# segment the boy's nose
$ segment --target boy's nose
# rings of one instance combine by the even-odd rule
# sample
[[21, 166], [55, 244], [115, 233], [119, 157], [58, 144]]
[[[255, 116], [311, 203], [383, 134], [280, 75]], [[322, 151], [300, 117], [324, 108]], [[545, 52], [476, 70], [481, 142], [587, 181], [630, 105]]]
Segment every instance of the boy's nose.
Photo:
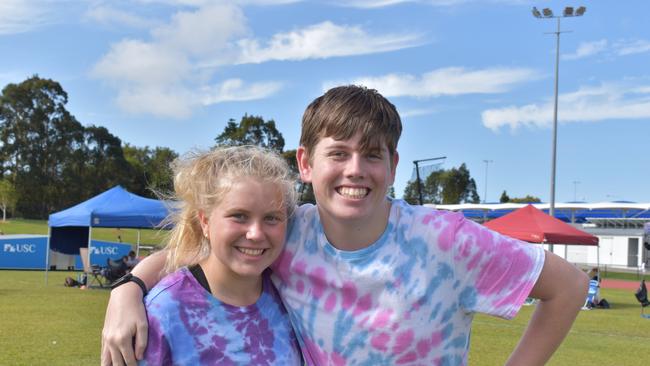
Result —
[[346, 165], [346, 169], [345, 173], [346, 177], [353, 178], [360, 178], [364, 176], [363, 157], [359, 154], [352, 154]]

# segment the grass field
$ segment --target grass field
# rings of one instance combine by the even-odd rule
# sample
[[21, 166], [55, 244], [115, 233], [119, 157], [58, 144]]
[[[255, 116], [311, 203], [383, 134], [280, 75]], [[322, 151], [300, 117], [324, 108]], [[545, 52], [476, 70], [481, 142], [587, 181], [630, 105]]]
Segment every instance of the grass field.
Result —
[[[0, 365], [96, 365], [99, 361], [101, 329], [109, 291], [101, 289], [83, 290], [63, 287], [65, 276], [77, 277], [75, 272], [54, 271], [49, 273], [49, 285], [45, 285], [43, 271], [16, 271], [0, 270]], [[650, 319], [641, 319], [639, 306], [630, 290], [601, 289], [601, 295], [612, 304], [612, 309], [582, 311], [568, 337], [548, 365], [594, 366], [625, 366], [648, 365], [647, 357], [650, 346]], [[503, 365], [522, 333], [535, 307], [525, 307], [514, 320], [508, 321], [480, 315], [475, 318], [472, 330], [470, 365], [486, 366]], [[47, 234], [46, 221], [14, 220], [7, 223], [0, 223], [0, 228], [5, 234], [20, 233]], [[143, 230], [141, 243], [157, 246], [162, 240], [161, 234], [152, 230]], [[116, 241], [116, 229], [94, 229], [93, 239]], [[122, 229], [121, 234], [124, 241], [135, 243], [135, 230]], [[636, 274], [613, 275], [609, 272], [611, 278], [636, 279]]]
[[[39, 271], [0, 271], [0, 365], [96, 365], [99, 361], [101, 328], [109, 292], [102, 289], [81, 290], [76, 288], [67, 288], [62, 285], [66, 276], [77, 276], [73, 273], [60, 271], [50, 272], [49, 285], [44, 285], [44, 273]], [[626, 366], [647, 365], [647, 351], [650, 347], [650, 319], [641, 319], [639, 306], [630, 290], [613, 290], [603, 289], [601, 293], [612, 305], [612, 309], [582, 311], [568, 337], [549, 364], [554, 365], [589, 366], [597, 365]], [[530, 306], [524, 308], [514, 320], [508, 321], [480, 315], [475, 318], [472, 334], [470, 358], [470, 365], [485, 366], [502, 365], [518, 340], [534, 308]]]

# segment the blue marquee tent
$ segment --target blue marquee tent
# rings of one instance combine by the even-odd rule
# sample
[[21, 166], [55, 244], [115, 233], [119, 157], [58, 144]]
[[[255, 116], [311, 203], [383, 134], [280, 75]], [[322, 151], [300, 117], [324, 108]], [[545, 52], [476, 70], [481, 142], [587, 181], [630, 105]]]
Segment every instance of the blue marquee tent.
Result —
[[51, 214], [48, 221], [49, 230], [48, 253], [50, 249], [65, 254], [78, 254], [81, 247], [89, 247], [93, 227], [138, 228], [157, 228], [168, 214], [168, 209], [162, 201], [143, 197], [130, 193], [120, 186], [116, 186], [100, 194], [74, 206], [59, 212]]

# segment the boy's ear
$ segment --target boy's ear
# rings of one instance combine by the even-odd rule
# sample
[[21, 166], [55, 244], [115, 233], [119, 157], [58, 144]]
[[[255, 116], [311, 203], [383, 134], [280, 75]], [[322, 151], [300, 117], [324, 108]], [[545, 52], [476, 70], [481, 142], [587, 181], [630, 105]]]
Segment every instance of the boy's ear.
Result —
[[392, 154], [391, 169], [391, 185], [393, 184], [395, 179], [396, 173], [396, 168], [399, 161], [399, 155], [396, 149], [393, 155]]
[[297, 163], [300, 174], [300, 177], [303, 183], [311, 183], [311, 178], [312, 168], [310, 163], [308, 154], [304, 146], [300, 146], [297, 150], [296, 155]]

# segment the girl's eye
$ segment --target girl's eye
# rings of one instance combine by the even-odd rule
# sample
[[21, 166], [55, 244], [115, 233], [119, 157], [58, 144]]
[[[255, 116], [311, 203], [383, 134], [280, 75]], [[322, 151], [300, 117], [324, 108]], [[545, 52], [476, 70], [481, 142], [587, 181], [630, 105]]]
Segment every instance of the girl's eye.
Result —
[[237, 221], [245, 221], [247, 216], [241, 213], [234, 213], [229, 216]]
[[270, 215], [265, 218], [265, 220], [269, 223], [274, 224], [279, 223], [283, 221], [283, 218], [277, 215]]

